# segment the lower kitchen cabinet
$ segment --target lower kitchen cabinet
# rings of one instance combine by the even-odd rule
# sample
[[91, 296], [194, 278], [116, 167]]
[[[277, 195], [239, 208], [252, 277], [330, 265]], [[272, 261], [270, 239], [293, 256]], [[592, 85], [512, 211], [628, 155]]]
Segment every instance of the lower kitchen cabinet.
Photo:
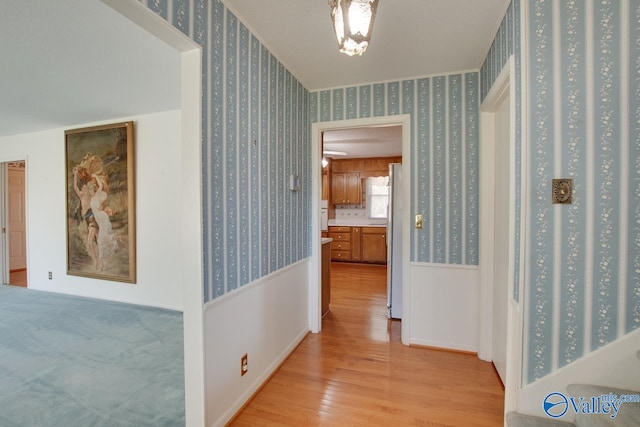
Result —
[[333, 238], [331, 245], [331, 260], [336, 261], [378, 263], [385, 264], [387, 259], [386, 231], [386, 227], [359, 227], [329, 226], [329, 237]]
[[351, 261], [358, 262], [362, 260], [362, 253], [361, 248], [362, 244], [361, 235], [361, 227], [351, 227]]
[[322, 270], [321, 281], [322, 295], [321, 302], [322, 318], [329, 312], [329, 307], [331, 296], [331, 284], [330, 280], [331, 274], [330, 249], [330, 244], [322, 244]]
[[331, 243], [331, 261], [351, 261], [351, 227], [341, 227], [329, 226], [329, 237], [333, 239]]
[[387, 255], [386, 228], [372, 227], [362, 227], [362, 261], [376, 263], [386, 263]]

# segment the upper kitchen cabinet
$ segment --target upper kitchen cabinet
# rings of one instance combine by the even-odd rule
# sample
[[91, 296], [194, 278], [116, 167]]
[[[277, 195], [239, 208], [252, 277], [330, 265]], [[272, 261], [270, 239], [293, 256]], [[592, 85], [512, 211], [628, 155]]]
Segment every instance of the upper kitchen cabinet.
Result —
[[362, 194], [360, 174], [357, 172], [341, 173], [333, 173], [332, 176], [331, 195], [333, 204], [361, 204]]
[[352, 205], [358, 205], [362, 203], [362, 179], [380, 176], [388, 176], [389, 163], [401, 163], [402, 157], [385, 157], [383, 158], [345, 159], [334, 159], [331, 163], [331, 170], [328, 179], [332, 184], [327, 187], [331, 189], [329, 198], [333, 205], [347, 204]]
[[329, 198], [329, 178], [328, 174], [323, 172], [322, 177], [322, 200], [328, 200]]

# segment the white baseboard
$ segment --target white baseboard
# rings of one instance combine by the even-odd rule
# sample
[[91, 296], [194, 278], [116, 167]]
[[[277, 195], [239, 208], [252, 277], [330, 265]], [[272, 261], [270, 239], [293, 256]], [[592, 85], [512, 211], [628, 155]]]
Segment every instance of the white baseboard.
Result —
[[426, 340], [416, 339], [411, 339], [410, 344], [413, 345], [425, 347], [431, 347], [446, 350], [460, 351], [462, 352], [477, 353], [477, 346], [462, 345], [458, 343], [452, 342], [447, 342]]
[[293, 352], [302, 341], [308, 335], [309, 331], [301, 331], [301, 332], [291, 344], [285, 348], [283, 352], [264, 370], [228, 410], [224, 412], [217, 422], [216, 421], [211, 427], [222, 427], [234, 417], [260, 388], [265, 384], [281, 365]]

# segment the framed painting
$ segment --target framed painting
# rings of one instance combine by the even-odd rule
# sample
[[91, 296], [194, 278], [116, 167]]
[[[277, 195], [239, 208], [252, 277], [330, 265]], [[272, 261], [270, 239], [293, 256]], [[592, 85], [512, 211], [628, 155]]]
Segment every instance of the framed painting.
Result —
[[136, 283], [136, 271], [134, 149], [134, 122], [119, 123], [65, 131], [67, 250], [67, 274], [121, 282]]

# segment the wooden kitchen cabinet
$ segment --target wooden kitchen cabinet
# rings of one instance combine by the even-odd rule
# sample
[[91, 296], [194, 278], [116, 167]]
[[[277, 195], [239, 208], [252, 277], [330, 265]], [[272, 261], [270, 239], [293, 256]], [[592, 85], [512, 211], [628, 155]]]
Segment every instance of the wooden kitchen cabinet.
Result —
[[362, 253], [361, 249], [362, 245], [361, 234], [361, 227], [351, 227], [351, 261], [362, 261]]
[[351, 227], [343, 227], [329, 226], [329, 237], [333, 239], [331, 243], [331, 261], [351, 261]]
[[386, 227], [362, 227], [362, 238], [361, 242], [362, 246], [362, 261], [374, 263], [386, 263], [387, 259]]
[[402, 157], [383, 157], [379, 158], [351, 159], [335, 159], [331, 161], [329, 173], [338, 174], [346, 174], [352, 172], [358, 172], [360, 175], [360, 179], [371, 177], [384, 176], [388, 176], [388, 168], [390, 163], [402, 163]]
[[360, 174], [358, 173], [347, 173], [346, 183], [347, 181], [346, 190], [347, 204], [361, 204], [362, 198], [362, 192]]
[[378, 263], [386, 264], [387, 259], [386, 227], [361, 227], [329, 226], [329, 237], [333, 238], [331, 245], [331, 261], [357, 262]]
[[[327, 171], [328, 175], [327, 177], [329, 193], [328, 198], [332, 205], [348, 204], [353, 205], [358, 205], [362, 203], [362, 180], [369, 177], [388, 176], [388, 168], [390, 163], [401, 163], [402, 157], [384, 157], [382, 158], [348, 159], [335, 159], [331, 160], [330, 165]], [[323, 198], [324, 196], [324, 185], [325, 179], [323, 175]]]
[[331, 194], [333, 204], [361, 204], [362, 193], [360, 175], [358, 172], [352, 172], [348, 173], [332, 173]]
[[322, 178], [322, 200], [328, 200], [329, 198], [329, 192], [328, 175], [327, 173], [323, 173]]
[[346, 173], [333, 173], [331, 181], [331, 199], [333, 204], [341, 204], [346, 203]]
[[329, 312], [329, 306], [331, 298], [331, 284], [330, 280], [331, 274], [330, 249], [330, 244], [326, 243], [322, 245], [322, 270], [321, 281], [322, 295], [321, 302], [322, 318]]

